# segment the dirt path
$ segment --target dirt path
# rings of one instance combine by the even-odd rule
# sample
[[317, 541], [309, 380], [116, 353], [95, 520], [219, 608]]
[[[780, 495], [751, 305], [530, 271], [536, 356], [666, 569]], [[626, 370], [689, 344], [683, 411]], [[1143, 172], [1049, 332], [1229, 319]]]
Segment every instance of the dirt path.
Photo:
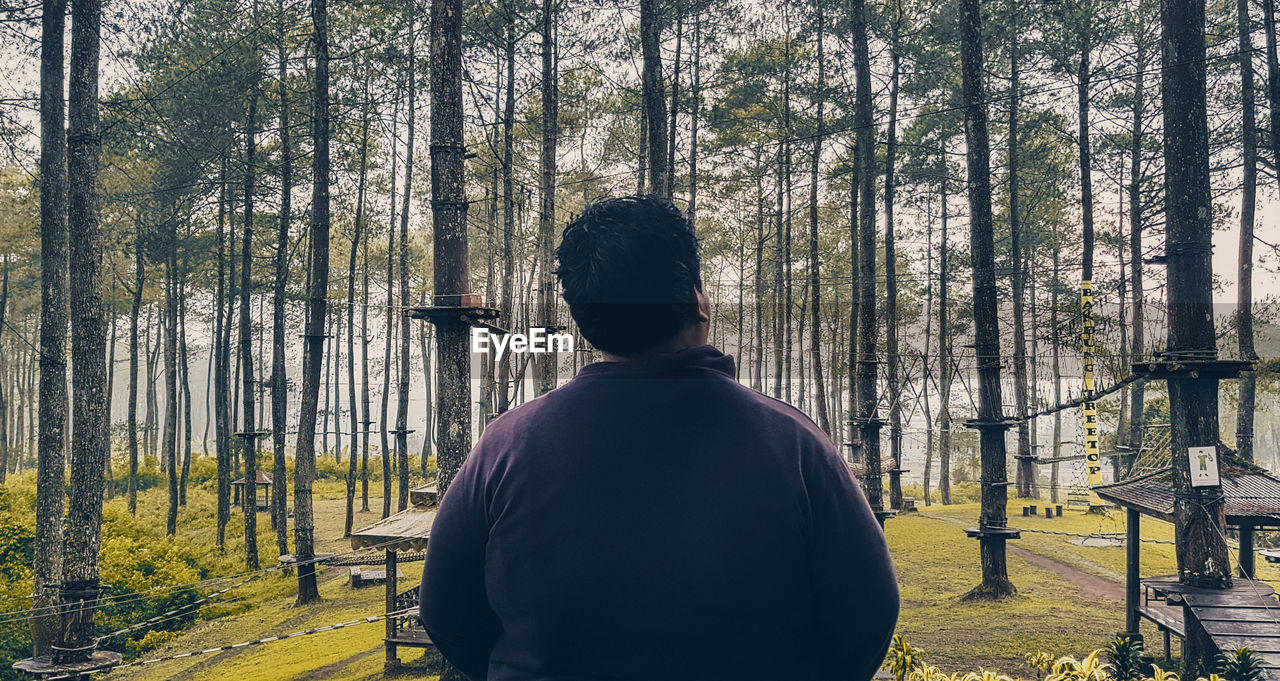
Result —
[[1125, 589], [1124, 585], [1084, 571], [1076, 567], [1018, 546], [1007, 544], [1006, 548], [1012, 554], [1041, 569], [1053, 572], [1065, 581], [1075, 585], [1087, 596], [1104, 598], [1123, 602], [1125, 598]]
[[[1065, 581], [1074, 585], [1086, 596], [1099, 597], [1123, 602], [1125, 598], [1125, 584], [1084, 571], [1075, 566], [1013, 544], [1006, 543], [1007, 551], [1036, 567], [1053, 573]], [[963, 520], [939, 516], [921, 514], [925, 517], [965, 525]]]

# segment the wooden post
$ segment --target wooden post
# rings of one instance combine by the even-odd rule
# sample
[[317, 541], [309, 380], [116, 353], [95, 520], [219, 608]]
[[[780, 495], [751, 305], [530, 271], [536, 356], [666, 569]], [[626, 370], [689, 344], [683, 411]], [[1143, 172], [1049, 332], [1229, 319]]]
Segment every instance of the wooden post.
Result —
[[[385, 587], [385, 612], [390, 613], [395, 611], [398, 592], [397, 577], [397, 551], [387, 549], [385, 565], [386, 572]], [[395, 634], [395, 619], [388, 616], [385, 622], [385, 667], [390, 668], [399, 667], [396, 644], [392, 640]]]
[[1141, 539], [1140, 530], [1140, 513], [1130, 507], [1127, 511], [1126, 544], [1126, 616], [1125, 636], [1132, 638], [1139, 635], [1140, 627], [1140, 620], [1138, 611], [1140, 600], [1140, 543]]
[[1238, 562], [1241, 577], [1253, 579], [1255, 572], [1254, 526], [1250, 524], [1242, 524], [1239, 529], [1240, 536], [1239, 541], [1239, 558]]

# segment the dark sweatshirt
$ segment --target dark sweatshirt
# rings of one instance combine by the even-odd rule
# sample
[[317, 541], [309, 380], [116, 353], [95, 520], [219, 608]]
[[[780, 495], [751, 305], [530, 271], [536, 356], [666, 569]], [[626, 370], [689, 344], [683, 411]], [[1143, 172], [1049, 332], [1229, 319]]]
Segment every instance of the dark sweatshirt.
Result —
[[899, 604], [896, 578], [882, 532], [829, 438], [797, 409], [738, 384], [732, 359], [709, 345], [651, 359], [589, 364], [569, 383], [496, 419], [486, 430], [448, 490], [433, 526], [420, 595], [420, 619], [443, 655], [470, 678], [494, 681], [711, 681], [867, 681], [881, 664], [896, 622]]

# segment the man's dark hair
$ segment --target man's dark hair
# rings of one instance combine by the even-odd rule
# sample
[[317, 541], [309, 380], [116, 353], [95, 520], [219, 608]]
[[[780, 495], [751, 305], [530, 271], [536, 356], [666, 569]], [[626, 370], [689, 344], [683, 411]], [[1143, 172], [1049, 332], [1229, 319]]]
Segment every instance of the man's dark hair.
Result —
[[566, 302], [582, 336], [598, 349], [621, 356], [640, 356], [669, 340], [697, 317], [697, 302], [694, 290], [702, 288], [697, 240], [688, 219], [668, 200], [650, 196], [629, 196], [596, 202], [564, 229], [557, 253], [558, 275]]

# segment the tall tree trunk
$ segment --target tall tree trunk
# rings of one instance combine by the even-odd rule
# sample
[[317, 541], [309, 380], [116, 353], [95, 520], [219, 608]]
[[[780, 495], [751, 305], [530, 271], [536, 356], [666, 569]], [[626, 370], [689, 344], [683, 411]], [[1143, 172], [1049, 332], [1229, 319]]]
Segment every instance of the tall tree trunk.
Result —
[[857, 418], [861, 412], [857, 396], [857, 373], [859, 369], [859, 349], [860, 333], [859, 329], [862, 279], [860, 274], [859, 195], [861, 188], [861, 182], [858, 175], [861, 158], [858, 154], [856, 144], [851, 150], [853, 158], [850, 168], [849, 185], [849, 222], [851, 289], [849, 312], [849, 344], [847, 350], [847, 375], [849, 394], [849, 405], [847, 421], [849, 435], [848, 439], [850, 450], [849, 455], [851, 459], [859, 457], [860, 437], [857, 433]]
[[[435, 305], [462, 304], [461, 295], [468, 291], [467, 207], [464, 179], [464, 116], [462, 92], [462, 28], [463, 12], [461, 0], [432, 0], [430, 25], [431, 35], [431, 168], [434, 274]], [[438, 475], [440, 496], [445, 494], [470, 448], [470, 378], [466, 326], [459, 322], [440, 318], [437, 322], [437, 412], [439, 416]]]
[[949, 252], [948, 233], [948, 185], [949, 177], [947, 161], [944, 154], [939, 160], [941, 172], [940, 197], [941, 211], [939, 261], [939, 308], [938, 312], [939, 360], [939, 394], [940, 398], [938, 447], [939, 451], [939, 491], [941, 504], [946, 505], [951, 503], [950, 465], [951, 457], [951, 427], [950, 402], [952, 382], [951, 351], [951, 339], [949, 323], [949, 305], [948, 290], [949, 282], [948, 259]]
[[[700, 115], [702, 82], [701, 77], [701, 49], [702, 45], [701, 26], [701, 10], [696, 10], [694, 16], [693, 76], [691, 86], [692, 101], [690, 105], [690, 139], [689, 162], [689, 200], [687, 210], [689, 221], [696, 234], [697, 224], [698, 170], [698, 139]], [[740, 340], [747, 337], [744, 333], [740, 332]], [[738, 352], [744, 359], [747, 357]], [[739, 321], [743, 319], [740, 314]]]
[[1016, 482], [1016, 495], [1022, 498], [1035, 498], [1034, 487], [1035, 470], [1030, 440], [1030, 429], [1027, 417], [1028, 386], [1025, 327], [1025, 288], [1019, 186], [1019, 170], [1020, 150], [1018, 145], [1020, 82], [1020, 55], [1016, 3], [1011, 3], [1009, 10], [1013, 19], [1010, 52], [1010, 86], [1008, 122], [1009, 213], [1011, 277], [1013, 295], [1013, 364], [1015, 383], [1015, 411], [1017, 419]]
[[279, 556], [288, 554], [287, 485], [286, 435], [288, 420], [287, 364], [285, 351], [286, 315], [285, 297], [289, 274], [289, 239], [292, 208], [293, 168], [290, 101], [287, 85], [288, 53], [286, 46], [286, 29], [284, 0], [278, 0], [277, 9], [279, 16], [277, 40], [277, 84], [280, 98], [279, 131], [281, 150], [281, 188], [275, 258], [275, 274], [272, 303], [273, 316], [272, 325], [271, 422], [273, 454], [273, 467], [270, 505], [272, 522]]
[[314, 29], [314, 69], [313, 131], [314, 161], [311, 227], [311, 280], [308, 295], [309, 314], [307, 322], [298, 442], [295, 451], [295, 554], [299, 559], [297, 604], [304, 605], [320, 601], [314, 563], [308, 561], [314, 553], [314, 518], [312, 506], [312, 488], [316, 474], [315, 431], [319, 392], [320, 371], [324, 356], [324, 323], [326, 318], [329, 271], [329, 175], [330, 163], [329, 60], [327, 0], [312, 0], [311, 12]]
[[890, 455], [892, 462], [890, 473], [890, 505], [893, 510], [900, 510], [902, 494], [901, 486], [902, 442], [900, 366], [898, 335], [899, 317], [894, 207], [895, 197], [895, 173], [897, 142], [898, 89], [900, 76], [899, 29], [901, 10], [897, 6], [890, 42], [891, 75], [889, 116], [886, 133], [887, 137], [885, 167], [885, 231], [886, 331], [887, 373], [889, 395]]
[[882, 521], [884, 513], [880, 455], [880, 430], [882, 423], [878, 416], [876, 390], [877, 365], [876, 350], [876, 320], [875, 189], [875, 130], [872, 118], [872, 94], [865, 4], [863, 0], [851, 0], [851, 34], [855, 63], [856, 110], [855, 115], [857, 164], [857, 176], [859, 183], [859, 315], [858, 328], [859, 338], [857, 383], [859, 438], [865, 469], [864, 485], [870, 507]]
[[[540, 277], [538, 285], [539, 322], [545, 328], [556, 324], [556, 285], [553, 247], [554, 239], [558, 120], [558, 87], [555, 33], [556, 0], [543, 0], [542, 4], [541, 87], [542, 107], [540, 172], [541, 176], [541, 200], [538, 225], [538, 269]], [[542, 395], [555, 388], [557, 381], [558, 355], [551, 351], [537, 361], [537, 394]]]
[[[217, 223], [218, 243], [218, 279], [217, 288], [215, 338], [213, 344], [217, 365], [215, 372], [215, 400], [217, 478], [216, 491], [217, 547], [225, 551], [225, 529], [230, 520], [231, 492], [231, 447], [230, 432], [234, 426], [230, 416], [230, 362], [229, 345], [231, 296], [229, 292], [230, 282], [226, 266], [234, 247], [234, 239], [229, 235], [224, 234], [224, 221], [227, 216], [226, 181], [227, 161], [224, 156], [220, 172], [218, 219]], [[135, 305], [139, 303], [142, 287], [140, 277], [135, 289]], [[139, 253], [139, 272], [141, 272], [141, 253]], [[136, 455], [130, 465], [136, 467]], [[135, 338], [130, 340], [135, 347], [137, 342]]]
[[11, 372], [7, 366], [7, 359], [2, 343], [8, 306], [10, 257], [7, 252], [3, 258], [3, 282], [0, 286], [0, 484], [4, 484], [7, 475], [9, 455], [9, 419], [8, 406], [6, 397], [14, 392], [5, 385], [9, 380]]
[[166, 534], [173, 537], [176, 533], [179, 499], [179, 463], [177, 459], [178, 396], [177, 327], [178, 314], [177, 231], [175, 224], [168, 229], [165, 246], [165, 304], [163, 325], [165, 329], [163, 345], [165, 392], [165, 414], [163, 427], [162, 456], [164, 460], [167, 474], [168, 508], [166, 519]]
[[192, 450], [191, 443], [191, 426], [192, 422], [191, 401], [191, 391], [189, 373], [190, 367], [185, 323], [186, 319], [186, 281], [185, 262], [179, 282], [178, 338], [180, 367], [182, 379], [181, 385], [183, 404], [183, 456], [179, 481], [179, 506], [186, 506], [186, 490], [190, 472]]
[[[1136, 361], [1144, 351], [1145, 340], [1144, 321], [1144, 285], [1142, 232], [1144, 220], [1141, 197], [1143, 120], [1145, 109], [1145, 72], [1147, 65], [1147, 42], [1142, 36], [1138, 36], [1135, 62], [1129, 158], [1130, 164], [1130, 183], [1128, 190], [1130, 221], [1129, 245], [1132, 313], [1131, 361]], [[1142, 445], [1144, 417], [1145, 380], [1139, 379], [1133, 383], [1130, 405], [1129, 433], [1128, 442], [1136, 456]]]
[[668, 164], [666, 170], [666, 197], [669, 201], [674, 195], [677, 131], [679, 107], [679, 93], [684, 10], [678, 0], [671, 5], [676, 13], [675, 28], [676, 40], [673, 64], [673, 74], [671, 90], [671, 103], [670, 107], [667, 154]]
[[1005, 545], [1006, 509], [1006, 459], [1000, 376], [1000, 355], [990, 176], [989, 145], [985, 88], [982, 80], [983, 64], [980, 0], [961, 0], [959, 23], [963, 92], [965, 112], [975, 337], [979, 385], [978, 413], [974, 423], [980, 435], [982, 493], [980, 522], [980, 553], [983, 576], [982, 583], [968, 594], [968, 598], [1001, 598], [1017, 593], [1007, 574]]
[[361, 442], [361, 512], [369, 512], [369, 438], [372, 419], [369, 372], [369, 347], [370, 341], [368, 321], [369, 299], [369, 271], [368, 246], [369, 238], [365, 238], [361, 245], [362, 273], [361, 296], [361, 411], [363, 418], [360, 424]]
[[[1062, 404], [1060, 351], [1061, 349], [1059, 319], [1060, 255], [1061, 250], [1055, 242], [1052, 250], [1053, 264], [1053, 278], [1051, 284], [1050, 320], [1052, 351], [1052, 363], [1054, 404]], [[1051, 491], [1051, 501], [1055, 503], [1059, 502], [1059, 480], [1060, 466], [1057, 460], [1061, 458], [1062, 432], [1062, 410], [1055, 410], [1053, 414], [1053, 426], [1052, 457], [1055, 461], [1051, 465], [1050, 487]]]
[[[118, 290], [117, 282], [113, 280], [111, 302], [106, 312], [107, 322], [110, 326], [110, 336], [108, 344], [106, 399], [107, 427], [109, 438], [112, 425], [112, 412], [114, 392], [114, 380], [116, 356], [117, 332], [115, 301]], [[116, 491], [112, 463], [112, 452], [109, 451], [105, 465], [106, 500], [114, 499]], [[6, 421], [3, 414], [5, 406], [3, 395], [0, 395], [0, 428]], [[8, 261], [6, 256], [4, 273], [6, 290], [3, 298], [7, 302]], [[7, 457], [7, 451], [0, 458], [0, 483], [3, 482], [4, 461]], [[0, 441], [7, 450], [8, 445], [8, 431], [0, 433]], [[0, 302], [0, 319], [3, 319], [4, 302]], [[0, 338], [3, 337], [4, 324], [0, 322]]]
[[[1216, 356], [1215, 326], [1212, 311], [1212, 204], [1206, 99], [1205, 1], [1201, 0], [1169, 0], [1162, 4], [1162, 99], [1165, 136], [1164, 140], [1168, 327], [1168, 354], [1173, 357], [1203, 354]], [[1168, 379], [1170, 411], [1176, 553], [1180, 582], [1196, 586], [1218, 587], [1231, 585], [1230, 561], [1224, 533], [1226, 522], [1221, 487], [1191, 487], [1190, 447], [1219, 447], [1218, 378], [1202, 375], [1198, 378], [1180, 377]], [[1183, 658], [1185, 674], [1199, 676], [1212, 669], [1216, 646], [1197, 622], [1189, 618]]]
[[640, 34], [642, 58], [642, 96], [646, 117], [648, 157], [648, 193], [657, 196], [670, 196], [670, 190], [667, 184], [668, 145], [667, 136], [667, 117], [661, 59], [661, 39], [662, 21], [658, 14], [659, 0], [640, 0]]
[[[1277, 54], [1277, 24], [1275, 14], [1275, 0], [1262, 0], [1264, 19], [1265, 47], [1268, 73], [1267, 85], [1270, 119], [1270, 128], [1273, 132], [1270, 136], [1273, 166], [1280, 168], [1280, 135], [1273, 131], [1280, 130], [1280, 58]], [[1276, 171], [1277, 180], [1280, 184], [1280, 171]]]
[[[934, 453], [935, 437], [933, 429], [934, 422], [928, 388], [929, 384], [931, 345], [932, 340], [933, 278], [928, 276], [926, 283], [924, 346], [921, 358], [922, 370], [921, 404], [926, 423], [925, 461], [922, 481], [924, 506], [932, 506], [931, 498], [932, 468]], [[932, 272], [933, 260], [933, 228], [932, 215], [928, 215], [926, 226], [926, 271]]]
[[[503, 275], [501, 281], [501, 311], [503, 322], [515, 328], [512, 316], [514, 312], [513, 293], [514, 265], [513, 243], [515, 224], [513, 148], [514, 144], [515, 92], [514, 86], [515, 70], [515, 18], [512, 7], [506, 4], [507, 19], [504, 57], [506, 68], [503, 122], [502, 175], [503, 224], [502, 237]], [[504, 413], [510, 405], [510, 362], [511, 352], [496, 360], [497, 413]], [[667, 173], [664, 167], [661, 173]]]
[[823, 111], [825, 99], [825, 59], [823, 42], [824, 16], [820, 10], [817, 15], [818, 98], [816, 116], [817, 133], [815, 137], [811, 161], [809, 207], [810, 228], [809, 249], [810, 291], [813, 321], [810, 327], [810, 348], [817, 398], [818, 425], [829, 435], [833, 434], [827, 408], [826, 391], [821, 354], [820, 295], [821, 290], [818, 234], [819, 230], [818, 189], [821, 147], [824, 130]]
[[71, 478], [59, 599], [65, 606], [55, 658], [83, 659], [96, 642], [94, 620], [99, 590], [99, 559], [103, 503], [104, 463], [110, 453], [109, 418], [105, 405], [107, 335], [102, 290], [104, 236], [98, 216], [98, 168], [101, 150], [99, 134], [98, 94], [101, 0], [82, 0], [72, 4], [72, 44], [69, 76], [67, 149], [69, 260], [70, 282], [73, 432], [71, 454]]
[[[1257, 179], [1257, 141], [1254, 85], [1252, 31], [1248, 0], [1237, 0], [1237, 12], [1239, 36], [1239, 55], [1241, 74], [1243, 172], [1240, 219], [1237, 320], [1238, 349], [1241, 359], [1257, 360], [1254, 346], [1252, 279], [1254, 228]], [[1239, 397], [1237, 413], [1236, 445], [1239, 456], [1247, 461], [1253, 461], [1256, 372], [1243, 372], [1239, 379]]]
[[69, 321], [68, 292], [68, 148], [64, 117], [64, 37], [66, 0], [42, 0], [42, 13], [40, 121], [41, 127], [40, 171], [41, 273], [37, 475], [35, 548], [32, 567], [34, 580], [33, 613], [47, 613], [31, 617], [32, 637], [36, 656], [48, 654], [59, 629], [50, 609], [57, 601], [55, 588], [63, 579], [63, 508], [65, 469], [64, 431], [67, 417], [66, 338]]
[[390, 448], [388, 423], [389, 415], [390, 381], [392, 366], [392, 350], [394, 331], [392, 312], [394, 304], [394, 260], [397, 210], [396, 197], [396, 187], [397, 173], [396, 169], [398, 133], [399, 95], [397, 91], [393, 108], [391, 145], [391, 172], [390, 217], [388, 227], [387, 260], [386, 271], [387, 292], [384, 316], [384, 330], [385, 336], [380, 419], [379, 423], [382, 471], [382, 518], [389, 517], [391, 510], [392, 484], [392, 466], [393, 456]]
[[[347, 278], [347, 310], [348, 393], [350, 409], [349, 423], [351, 442], [346, 480], [346, 510], [343, 536], [349, 536], [353, 530], [357, 464], [360, 452], [360, 440], [357, 433], [361, 430], [356, 388], [356, 358], [354, 341], [355, 333], [355, 300], [357, 259], [363, 235], [370, 118], [367, 83], [362, 106], [361, 133], [356, 207]], [[367, 413], [367, 398], [364, 406]]]
[[[126, 423], [129, 453], [129, 475], [127, 483], [127, 502], [130, 513], [136, 515], [137, 502], [139, 454], [137, 409], [139, 360], [139, 321], [145, 277], [145, 266], [142, 235], [138, 233], [135, 237], [134, 254], [135, 258], [130, 319], [129, 356], [130, 372]], [[219, 236], [221, 242], [221, 227], [219, 227]], [[221, 266], [221, 253], [218, 259]]]
[[257, 433], [255, 427], [254, 359], [252, 349], [251, 296], [253, 288], [252, 279], [252, 241], [254, 228], [255, 166], [257, 111], [257, 92], [250, 92], [245, 135], [245, 151], [246, 165], [240, 277], [239, 352], [242, 409], [241, 426], [242, 457], [244, 461], [245, 482], [241, 499], [244, 519], [246, 569], [257, 570], [259, 565], [257, 539]]
[[399, 254], [400, 298], [400, 348], [399, 381], [396, 429], [396, 441], [399, 463], [398, 511], [408, 507], [410, 479], [407, 424], [410, 380], [411, 319], [406, 313], [410, 303], [408, 264], [408, 216], [410, 205], [414, 152], [416, 109], [416, 34], [413, 29], [415, 23], [411, 16], [410, 23], [406, 158], [405, 165], [405, 181], [401, 211]]

